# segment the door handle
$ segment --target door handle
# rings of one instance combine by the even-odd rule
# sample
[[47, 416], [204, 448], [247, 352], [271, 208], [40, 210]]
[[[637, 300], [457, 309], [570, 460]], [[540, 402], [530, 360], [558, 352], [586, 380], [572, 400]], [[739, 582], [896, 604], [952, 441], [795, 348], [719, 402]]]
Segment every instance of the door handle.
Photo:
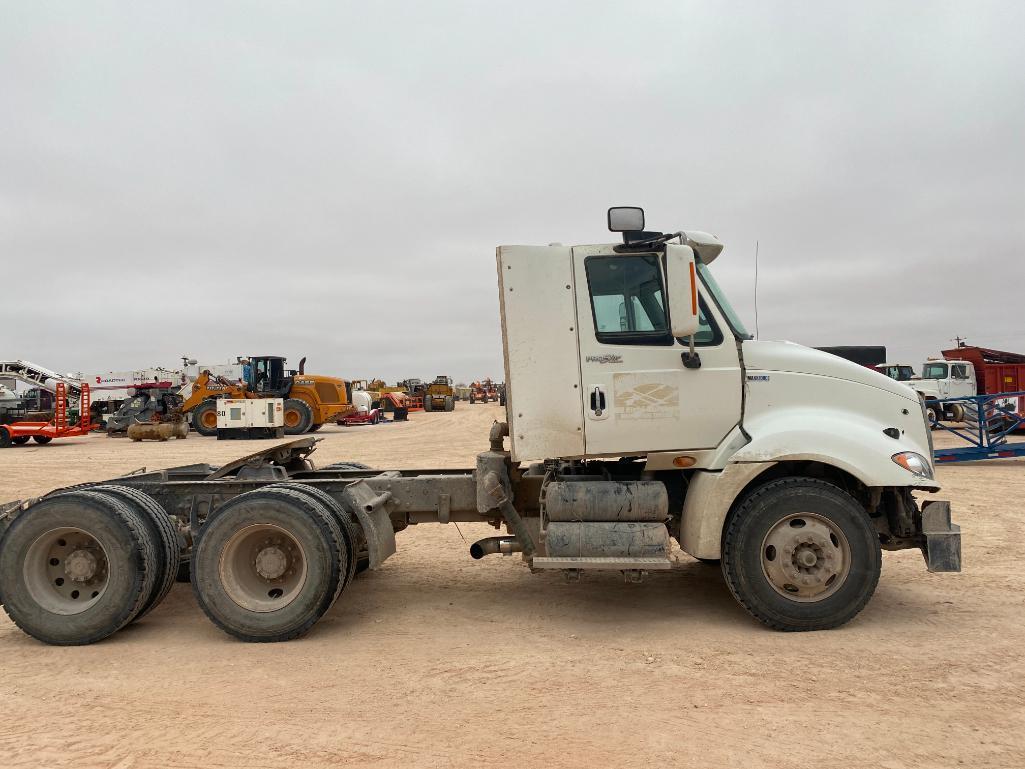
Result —
[[600, 386], [595, 386], [593, 390], [590, 394], [590, 410], [599, 416], [604, 412], [606, 405], [605, 393]]

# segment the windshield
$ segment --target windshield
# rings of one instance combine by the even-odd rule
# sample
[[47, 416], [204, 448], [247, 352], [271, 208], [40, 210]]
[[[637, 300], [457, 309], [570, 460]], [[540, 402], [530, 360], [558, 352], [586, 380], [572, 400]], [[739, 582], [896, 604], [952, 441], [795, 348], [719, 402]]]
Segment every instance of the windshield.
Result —
[[699, 258], [695, 257], [695, 264], [702, 281], [716, 303], [725, 316], [728, 323], [737, 336], [743, 339], [748, 339], [752, 338], [734, 309], [717, 283], [709, 269]]
[[887, 366], [877, 367], [882, 373], [891, 378], [898, 381], [910, 381], [914, 375], [914, 371], [912, 367], [908, 365], [891, 365]]
[[947, 364], [943, 363], [928, 363], [923, 366], [923, 370], [922, 379], [946, 379], [948, 370]]

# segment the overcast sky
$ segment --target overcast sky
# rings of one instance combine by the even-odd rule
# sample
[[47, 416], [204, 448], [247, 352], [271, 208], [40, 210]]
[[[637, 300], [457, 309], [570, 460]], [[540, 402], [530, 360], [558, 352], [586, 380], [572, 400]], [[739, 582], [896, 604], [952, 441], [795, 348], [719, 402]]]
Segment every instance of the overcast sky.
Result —
[[960, 334], [973, 343], [1025, 352], [1025, 3], [811, 3], [561, 2], [50, 3], [3, 0], [0, 22], [0, 358], [25, 358], [61, 371], [103, 371], [176, 364], [181, 354], [216, 363], [244, 353], [309, 357], [308, 371], [351, 377], [502, 377], [494, 251], [499, 243], [606, 242], [605, 208], [619, 203], [645, 206], [652, 229], [707, 229], [727, 243], [714, 271], [752, 329], [755, 240], [760, 241], [759, 335], [810, 344], [885, 344], [892, 359], [919, 362]]

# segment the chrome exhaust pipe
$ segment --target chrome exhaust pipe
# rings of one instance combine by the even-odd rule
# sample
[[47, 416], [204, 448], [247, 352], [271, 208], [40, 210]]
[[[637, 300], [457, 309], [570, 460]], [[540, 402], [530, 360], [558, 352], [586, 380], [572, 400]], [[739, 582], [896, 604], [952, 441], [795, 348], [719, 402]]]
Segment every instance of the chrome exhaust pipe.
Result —
[[478, 560], [487, 555], [496, 554], [510, 555], [517, 552], [522, 552], [523, 548], [522, 544], [514, 537], [490, 537], [475, 542], [470, 548], [470, 554], [472, 558]]

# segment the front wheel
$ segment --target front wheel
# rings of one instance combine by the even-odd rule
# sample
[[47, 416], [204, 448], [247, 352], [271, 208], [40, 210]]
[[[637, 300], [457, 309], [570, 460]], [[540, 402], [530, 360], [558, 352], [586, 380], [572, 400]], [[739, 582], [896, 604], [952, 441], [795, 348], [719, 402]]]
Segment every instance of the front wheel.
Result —
[[298, 399], [287, 399], [284, 403], [284, 426], [286, 435], [300, 435], [309, 431], [313, 423], [313, 413], [311, 407], [303, 401]]
[[751, 492], [731, 515], [724, 534], [722, 552], [722, 570], [728, 586], [736, 599], [751, 615], [770, 628], [785, 631], [819, 630], [840, 626], [858, 614], [872, 596], [881, 571], [881, 550], [876, 532], [862, 506], [845, 491], [823, 480], [795, 477], [771, 481]]
[[192, 425], [199, 434], [205, 436], [212, 436], [217, 434], [217, 404], [216, 400], [206, 400], [196, 406], [192, 413]]

